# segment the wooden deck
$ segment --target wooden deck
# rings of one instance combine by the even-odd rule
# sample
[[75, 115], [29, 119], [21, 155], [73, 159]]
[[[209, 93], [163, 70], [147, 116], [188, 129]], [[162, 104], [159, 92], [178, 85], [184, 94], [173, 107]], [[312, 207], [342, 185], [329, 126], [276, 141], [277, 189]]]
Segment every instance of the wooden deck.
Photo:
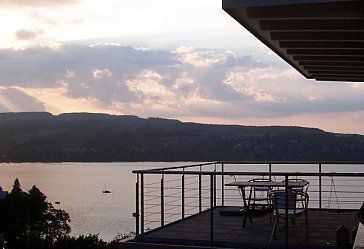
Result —
[[[285, 246], [285, 233], [283, 220], [278, 224], [276, 236], [272, 243], [269, 243], [270, 236], [274, 220], [270, 221], [270, 214], [260, 214], [253, 217], [253, 224], [248, 221], [245, 228], [242, 227], [243, 217], [238, 215], [222, 215], [221, 211], [226, 212], [233, 212], [238, 211], [239, 207], [218, 207], [213, 210], [214, 218], [214, 246], [218, 247], [235, 248], [280, 248]], [[289, 222], [289, 248], [336, 248], [336, 229], [343, 225], [350, 230], [358, 225], [358, 221], [356, 217], [357, 210], [327, 210], [309, 209], [309, 238], [306, 242], [305, 235], [304, 217], [297, 217], [294, 226]], [[210, 245], [210, 209], [200, 214], [197, 214], [183, 220], [178, 221], [163, 227], [145, 233], [144, 238], [144, 243], [155, 243], [169, 245], [173, 244], [177, 245], [206, 246]]]

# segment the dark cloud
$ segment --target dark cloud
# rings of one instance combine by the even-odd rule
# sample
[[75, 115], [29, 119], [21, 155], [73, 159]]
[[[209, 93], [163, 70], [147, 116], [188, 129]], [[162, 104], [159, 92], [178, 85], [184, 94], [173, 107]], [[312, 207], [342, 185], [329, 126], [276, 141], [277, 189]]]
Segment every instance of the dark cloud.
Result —
[[35, 38], [40, 34], [43, 32], [40, 30], [35, 31], [23, 29], [21, 30], [16, 31], [15, 35], [18, 40], [31, 40]]
[[171, 66], [179, 63], [171, 52], [160, 50], [143, 51], [127, 46], [94, 46], [94, 47], [74, 45], [70, 45], [55, 49], [45, 47], [41, 48], [31, 48], [23, 50], [16, 50], [4, 49], [0, 50], [0, 75], [2, 76], [0, 80], [2, 85], [18, 85], [30, 87], [50, 87], [58, 85], [60, 80], [67, 80], [66, 75], [67, 71], [73, 71], [78, 77], [80, 81], [86, 84], [93, 71], [97, 69], [108, 69], [114, 74], [117, 81], [128, 79], [146, 69]]
[[228, 67], [223, 68], [219, 65], [215, 67], [203, 70], [196, 69], [192, 70], [193, 76], [196, 80], [196, 83], [200, 89], [201, 97], [212, 100], [223, 101], [234, 101], [238, 100], [243, 101], [250, 97], [243, 93], [239, 93], [230, 86], [222, 83], [226, 80], [226, 74], [229, 69]]
[[[67, 81], [68, 83], [68, 91], [67, 96], [74, 98], [95, 98], [105, 107], [112, 104], [113, 101], [119, 101], [124, 103], [133, 102], [138, 102], [138, 96], [134, 93], [129, 90], [126, 84], [119, 80], [114, 76], [103, 76], [99, 78], [92, 77], [88, 72], [88, 75], [79, 74], [73, 78], [71, 78]], [[89, 79], [85, 80], [86, 76]]]

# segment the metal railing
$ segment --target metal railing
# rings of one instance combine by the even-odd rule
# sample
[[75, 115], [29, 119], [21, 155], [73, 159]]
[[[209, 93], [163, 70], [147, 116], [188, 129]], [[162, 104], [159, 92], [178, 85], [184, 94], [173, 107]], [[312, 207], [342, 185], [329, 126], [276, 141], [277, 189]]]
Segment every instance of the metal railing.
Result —
[[[236, 187], [226, 187], [225, 183], [237, 180], [246, 180], [258, 177], [268, 177], [276, 181], [286, 181], [291, 178], [301, 178], [309, 181], [310, 208], [327, 209], [359, 209], [364, 199], [364, 185], [362, 181], [364, 176], [363, 170], [364, 162], [229, 162], [225, 161], [172, 167], [143, 170], [132, 170], [136, 177], [136, 210], [134, 214], [136, 218], [136, 234], [142, 241], [145, 232], [174, 222], [219, 206], [241, 206], [242, 202]], [[214, 222], [213, 212], [210, 212], [210, 243], [213, 244], [214, 240], [213, 222]], [[286, 242], [288, 245], [288, 227], [286, 223]]]

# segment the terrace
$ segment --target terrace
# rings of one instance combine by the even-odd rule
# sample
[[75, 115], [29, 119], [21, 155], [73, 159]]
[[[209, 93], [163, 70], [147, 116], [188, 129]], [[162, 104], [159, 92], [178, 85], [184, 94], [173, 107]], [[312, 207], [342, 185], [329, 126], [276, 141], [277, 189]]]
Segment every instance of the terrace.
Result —
[[[356, 237], [358, 223], [357, 213], [363, 203], [364, 189], [362, 169], [364, 162], [216, 162], [159, 169], [132, 171], [137, 175], [136, 192], [136, 238], [122, 245], [121, 248], [201, 248], [206, 247], [227, 248], [349, 248], [353, 243], [355, 248], [360, 248], [359, 244], [364, 244], [362, 224]], [[364, 10], [364, 0], [223, 0], [223, 9], [233, 18], [263, 43], [308, 79], [323, 81], [363, 82], [364, 54], [363, 30]], [[243, 202], [237, 187], [226, 185], [233, 181], [244, 181], [267, 176], [271, 181], [280, 182], [293, 178], [303, 179], [310, 182], [309, 187], [308, 219], [309, 235], [306, 240], [303, 219], [298, 217], [294, 225], [286, 220], [278, 224], [275, 240], [270, 241], [273, 224], [270, 211], [251, 214], [252, 224], [248, 221], [244, 229], [242, 226], [244, 217], [242, 212]], [[284, 189], [288, 195], [288, 185]], [[284, 213], [288, 214], [288, 204]]]
[[[308, 248], [343, 248], [354, 243], [355, 235], [358, 225], [357, 214], [364, 200], [364, 189], [362, 168], [364, 162], [349, 163], [323, 162], [215, 162], [177, 167], [143, 170], [133, 170], [137, 177], [136, 190], [136, 229], [137, 235], [135, 239], [122, 245], [121, 248], [155, 248], [159, 248], [212, 247], [221, 248]], [[303, 217], [297, 218], [294, 224], [284, 219], [278, 224], [276, 237], [270, 243], [270, 238], [273, 226], [271, 212], [256, 212], [251, 214], [252, 223], [248, 221], [244, 229], [242, 226], [244, 217], [241, 211], [243, 204], [242, 198], [236, 186], [228, 186], [231, 182], [248, 180], [265, 176], [275, 182], [281, 182], [288, 179], [297, 178], [309, 181], [309, 186], [307, 192], [310, 197], [308, 208], [308, 224], [309, 238], [305, 239], [305, 223]]]

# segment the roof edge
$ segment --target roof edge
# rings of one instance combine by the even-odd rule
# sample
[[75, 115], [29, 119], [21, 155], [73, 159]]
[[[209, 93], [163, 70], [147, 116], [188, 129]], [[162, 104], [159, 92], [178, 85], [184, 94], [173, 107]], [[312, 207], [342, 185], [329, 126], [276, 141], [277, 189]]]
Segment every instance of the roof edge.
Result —
[[254, 7], [272, 6], [287, 5], [301, 4], [314, 3], [319, 3], [340, 2], [344, 2], [353, 1], [351, 0], [223, 0], [223, 9], [245, 8]]

